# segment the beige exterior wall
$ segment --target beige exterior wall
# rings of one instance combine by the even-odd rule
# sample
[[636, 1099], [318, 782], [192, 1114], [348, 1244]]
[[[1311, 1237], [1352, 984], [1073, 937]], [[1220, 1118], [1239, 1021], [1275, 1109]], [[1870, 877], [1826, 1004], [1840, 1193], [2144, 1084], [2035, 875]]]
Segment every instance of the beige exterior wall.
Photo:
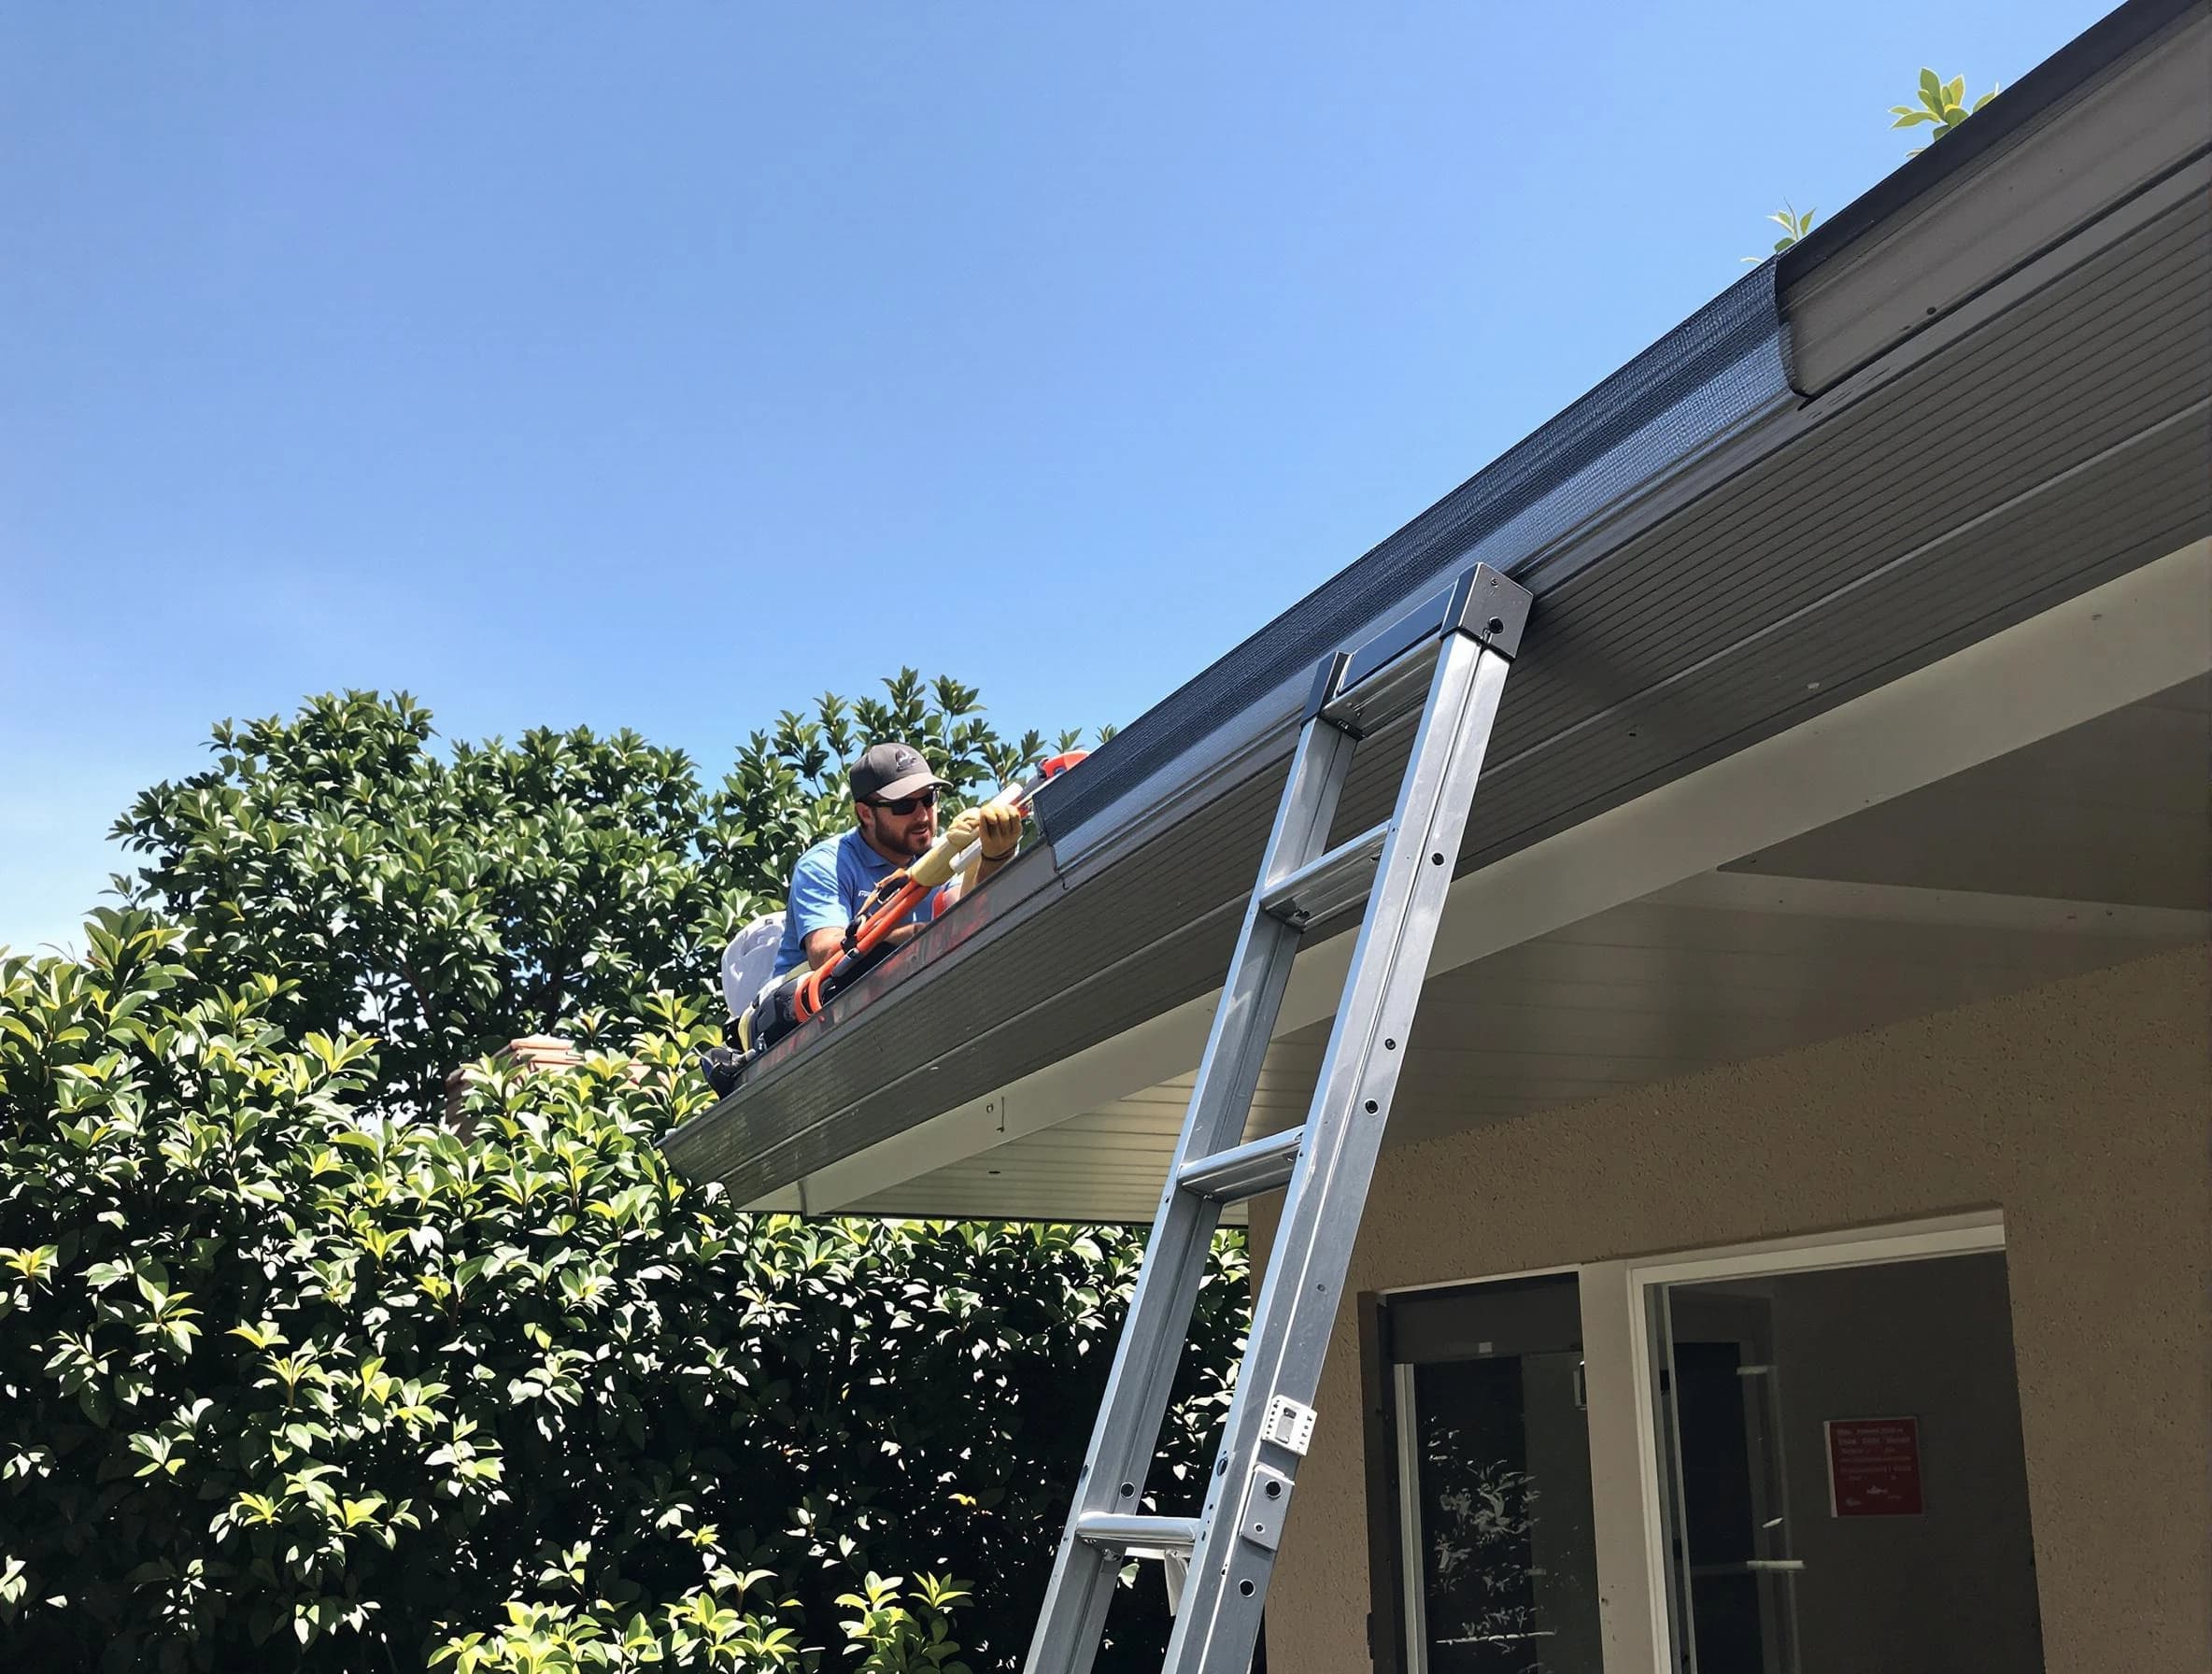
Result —
[[[1386, 1152], [1374, 1185], [1347, 1294], [1716, 1246], [1994, 1207], [2003, 1211], [2046, 1665], [2052, 1672], [2204, 1670], [2212, 1643], [2212, 960], [2197, 947], [1812, 1048], [1637, 1090], [1632, 1094]], [[1369, 1666], [1363, 1627], [1368, 1607], [1357, 1329], [1350, 1306], [1340, 1316], [1318, 1404], [1322, 1419], [1269, 1594], [1268, 1639], [1274, 1674], [1345, 1674]], [[1272, 1230], [1272, 1199], [1254, 1204], [1255, 1244]]]

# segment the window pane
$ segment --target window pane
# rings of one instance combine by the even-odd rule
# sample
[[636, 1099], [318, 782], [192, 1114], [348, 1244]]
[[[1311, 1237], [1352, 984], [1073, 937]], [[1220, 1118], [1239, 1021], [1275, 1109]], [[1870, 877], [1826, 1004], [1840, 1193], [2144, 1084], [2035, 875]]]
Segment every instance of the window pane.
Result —
[[1683, 1667], [1696, 1674], [1834, 1674], [1879, 1667], [1886, 1674], [1951, 1674], [1967, 1667], [1994, 1674], [2038, 1674], [2042, 1667], [2004, 1258], [1993, 1253], [1667, 1286], [1653, 1320], [1660, 1353], [1672, 1600]]
[[[1419, 1549], [1418, 1595], [1411, 1634], [1422, 1655], [1414, 1666], [1441, 1674], [1599, 1674], [1587, 1432], [1581, 1392], [1578, 1296], [1571, 1278], [1550, 1287], [1544, 1299], [1552, 1329], [1527, 1329], [1528, 1292], [1524, 1285], [1486, 1323], [1480, 1288], [1451, 1298], [1463, 1312], [1466, 1348], [1490, 1351], [1410, 1367], [1403, 1377], [1403, 1417], [1414, 1444], [1409, 1460], [1413, 1490], [1404, 1524], [1408, 1547]], [[1493, 1323], [1501, 1336], [1484, 1337]]]

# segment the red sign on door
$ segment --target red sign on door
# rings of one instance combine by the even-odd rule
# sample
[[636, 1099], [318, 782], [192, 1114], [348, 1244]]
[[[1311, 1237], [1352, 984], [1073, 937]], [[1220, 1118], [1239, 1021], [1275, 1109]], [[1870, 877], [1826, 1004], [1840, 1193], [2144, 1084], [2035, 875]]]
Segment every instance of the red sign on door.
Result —
[[1923, 1507], [1916, 1418], [1893, 1417], [1825, 1421], [1830, 1470], [1832, 1516], [1843, 1517], [1921, 1514]]

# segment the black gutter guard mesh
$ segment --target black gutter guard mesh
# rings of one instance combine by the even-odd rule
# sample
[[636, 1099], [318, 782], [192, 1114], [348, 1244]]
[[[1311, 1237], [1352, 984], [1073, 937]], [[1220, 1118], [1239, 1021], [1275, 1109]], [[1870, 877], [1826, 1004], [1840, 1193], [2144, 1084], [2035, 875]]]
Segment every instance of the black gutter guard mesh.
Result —
[[1773, 260], [1751, 273], [1548, 423], [1123, 730], [1075, 772], [1040, 790], [1035, 816], [1056, 848], [1208, 734], [1294, 678], [1301, 680], [1352, 632], [1475, 556], [1510, 574], [1548, 542], [1791, 391]]

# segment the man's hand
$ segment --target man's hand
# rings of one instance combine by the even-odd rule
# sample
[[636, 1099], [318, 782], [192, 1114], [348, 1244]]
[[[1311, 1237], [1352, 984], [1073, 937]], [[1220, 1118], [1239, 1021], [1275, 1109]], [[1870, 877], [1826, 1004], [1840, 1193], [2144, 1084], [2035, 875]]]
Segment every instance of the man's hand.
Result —
[[1020, 843], [1025, 818], [1021, 809], [1005, 802], [990, 802], [976, 810], [981, 858], [977, 875], [979, 879], [986, 877], [1013, 858]]

